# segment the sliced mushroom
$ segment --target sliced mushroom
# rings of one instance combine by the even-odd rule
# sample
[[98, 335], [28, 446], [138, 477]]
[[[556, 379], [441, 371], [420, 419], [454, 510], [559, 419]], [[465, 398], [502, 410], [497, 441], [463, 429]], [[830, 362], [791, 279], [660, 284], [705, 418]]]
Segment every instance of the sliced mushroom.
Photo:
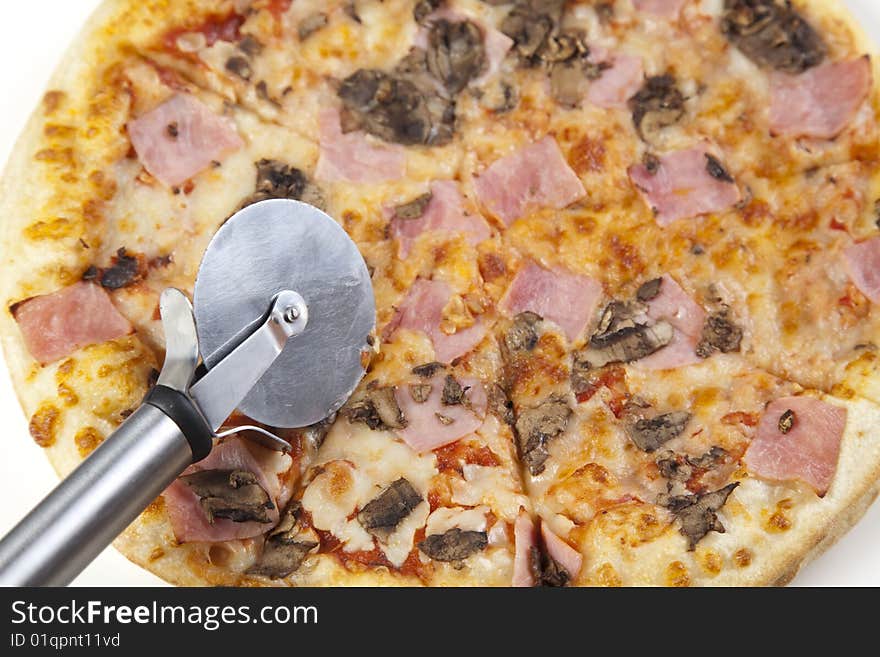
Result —
[[244, 80], [250, 80], [252, 73], [252, 68], [247, 58], [236, 54], [228, 59], [225, 65], [226, 70], [236, 75]]
[[350, 421], [364, 423], [371, 429], [401, 429], [407, 426], [407, 422], [396, 400], [394, 386], [368, 388], [366, 395], [352, 403], [347, 412]]
[[203, 470], [181, 477], [180, 481], [188, 486], [200, 499], [200, 503], [211, 525], [216, 518], [224, 518], [237, 522], [255, 521], [264, 523], [272, 521], [268, 513], [276, 508], [266, 490], [257, 482], [257, 478], [252, 472], [240, 470]]
[[434, 194], [428, 192], [417, 197], [409, 202], [399, 205], [394, 208], [394, 217], [397, 219], [408, 220], [420, 218], [424, 213]]
[[413, 400], [417, 403], [424, 403], [428, 399], [433, 388], [431, 384], [424, 383], [420, 384], [410, 384], [409, 387], [410, 394]]
[[736, 352], [740, 350], [743, 333], [743, 329], [730, 320], [728, 316], [728, 309], [708, 315], [703, 327], [701, 338], [696, 347], [696, 355], [701, 358], [707, 358], [717, 351], [724, 353]]
[[436, 534], [428, 536], [418, 544], [418, 548], [431, 559], [444, 562], [458, 562], [486, 548], [488, 544], [488, 537], [486, 532], [480, 531], [463, 530], [459, 528], [453, 528], [442, 534]]
[[285, 198], [297, 200], [302, 200], [318, 207], [324, 207], [323, 195], [319, 189], [309, 181], [306, 175], [299, 169], [278, 160], [264, 158], [255, 163], [256, 173], [255, 191], [241, 203], [240, 208], [266, 199]]
[[513, 404], [502, 386], [496, 383], [488, 387], [487, 393], [488, 401], [488, 409], [492, 413], [499, 419], [506, 424], [512, 426], [515, 424], [515, 417]]
[[433, 378], [436, 373], [445, 369], [446, 366], [442, 363], [435, 361], [427, 363], [412, 368], [411, 372], [417, 376], [428, 379]]
[[538, 324], [543, 320], [540, 316], [532, 312], [526, 311], [515, 316], [509, 329], [504, 333], [503, 340], [503, 344], [507, 352], [508, 356], [518, 353], [530, 351], [536, 346], [538, 339]]
[[639, 91], [629, 101], [629, 106], [632, 112], [633, 121], [638, 134], [646, 141], [652, 141], [660, 129], [675, 124], [683, 117], [685, 112], [683, 95], [677, 86], [675, 78], [670, 74], [648, 77]]
[[445, 378], [444, 385], [441, 396], [441, 403], [444, 405], [460, 405], [467, 402], [465, 395], [467, 389], [463, 387], [454, 376], [448, 374]]
[[473, 79], [479, 76], [486, 66], [486, 56], [483, 41], [483, 35], [479, 27], [471, 21], [452, 22], [445, 19], [441, 19], [433, 22], [428, 33], [427, 62], [428, 71], [443, 84], [450, 94], [457, 94]]
[[660, 321], [652, 325], [634, 324], [615, 331], [591, 338], [589, 347], [574, 354], [577, 362], [581, 368], [596, 368], [615, 363], [629, 363], [648, 356], [669, 344], [673, 338], [674, 330], [670, 324], [664, 321]]
[[711, 469], [729, 457], [728, 452], [719, 446], [713, 446], [709, 451], [697, 457], [676, 454], [670, 451], [665, 452], [655, 461], [661, 475], [670, 480], [684, 483], [689, 481], [697, 469], [706, 470]]
[[565, 0], [520, 0], [501, 23], [501, 31], [515, 41], [515, 50], [519, 56], [522, 63], [528, 66], [535, 65], [540, 62], [539, 53], [547, 44], [548, 40], [558, 32], [558, 26], [560, 22]]
[[362, 129], [385, 141], [407, 145], [446, 143], [451, 137], [451, 130], [440, 131], [444, 116], [435, 117], [429, 107], [425, 97], [412, 81], [374, 69], [360, 69], [342, 81], [338, 94], [343, 103], [343, 130]]
[[800, 73], [821, 63], [827, 54], [827, 48], [819, 35], [787, 0], [725, 0], [724, 11], [721, 20], [721, 30], [730, 42], [758, 65], [794, 74]]
[[544, 553], [537, 547], [531, 547], [529, 551], [529, 566], [533, 579], [537, 586], [556, 587], [563, 587], [568, 583], [571, 578], [567, 570], [562, 566], [548, 554]]
[[539, 475], [545, 468], [544, 464], [549, 456], [547, 444], [566, 430], [572, 411], [565, 399], [556, 395], [551, 395], [542, 403], [534, 407], [521, 410], [517, 415], [514, 426], [519, 452], [522, 460], [527, 466], [532, 475]]
[[443, 0], [419, 0], [415, 5], [413, 12], [413, 16], [417, 24], [424, 24], [426, 19], [443, 4]]
[[730, 495], [740, 483], [734, 482], [718, 490], [709, 493], [698, 495], [686, 495], [661, 498], [660, 503], [674, 513], [681, 523], [680, 532], [688, 539], [689, 551], [693, 551], [699, 541], [711, 531], [724, 533], [725, 529], [717, 516], [717, 512], [723, 507]]
[[297, 29], [300, 41], [304, 41], [315, 32], [326, 26], [328, 23], [328, 17], [326, 13], [318, 12], [303, 19], [299, 24]]
[[140, 282], [146, 275], [146, 265], [142, 256], [132, 255], [123, 247], [117, 250], [116, 255], [112, 258], [110, 267], [102, 268], [90, 266], [82, 276], [83, 280], [94, 280], [107, 289], [120, 289]]
[[624, 424], [625, 431], [632, 441], [641, 449], [646, 452], [653, 452], [665, 443], [681, 434], [691, 419], [691, 414], [683, 411], [676, 411], [649, 418], [643, 418]]
[[247, 570], [247, 574], [259, 575], [275, 579], [283, 579], [300, 568], [307, 555], [320, 545], [316, 535], [310, 530], [300, 528], [299, 519], [301, 504], [297, 501], [292, 501], [284, 513], [281, 520], [276, 528], [268, 534], [259, 559], [252, 567]]
[[657, 297], [660, 291], [663, 280], [662, 278], [655, 278], [644, 283], [637, 289], [636, 296], [637, 300], [641, 302], [647, 302]]
[[357, 515], [358, 522], [370, 533], [385, 541], [405, 517], [409, 515], [424, 499], [405, 478], [400, 478], [395, 481], [378, 496], [365, 505]]

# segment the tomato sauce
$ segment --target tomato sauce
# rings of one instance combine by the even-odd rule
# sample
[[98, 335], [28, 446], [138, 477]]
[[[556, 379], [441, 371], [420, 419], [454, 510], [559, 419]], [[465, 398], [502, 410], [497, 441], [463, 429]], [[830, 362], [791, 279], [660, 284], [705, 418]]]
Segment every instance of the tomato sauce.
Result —
[[501, 464], [497, 455], [487, 446], [477, 446], [460, 441], [451, 444], [434, 450], [437, 460], [437, 467], [442, 472], [455, 471], [461, 473], [463, 464], [477, 465], [488, 467], [495, 467]]
[[234, 12], [223, 15], [209, 15], [201, 23], [172, 29], [165, 34], [163, 42], [166, 49], [178, 52], [177, 40], [182, 34], [196, 32], [205, 36], [207, 46], [211, 46], [218, 41], [236, 42], [241, 39], [240, 29], [246, 18]]

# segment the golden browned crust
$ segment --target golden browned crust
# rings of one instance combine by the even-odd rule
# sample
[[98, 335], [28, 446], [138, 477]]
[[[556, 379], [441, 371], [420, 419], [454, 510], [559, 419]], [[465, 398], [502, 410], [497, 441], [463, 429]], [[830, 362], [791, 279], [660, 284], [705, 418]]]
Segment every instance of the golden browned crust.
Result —
[[[115, 413], [138, 402], [147, 385], [147, 373], [157, 365], [155, 351], [137, 336], [91, 348], [59, 365], [42, 369], [34, 366], [26, 354], [8, 305], [78, 279], [89, 258], [75, 246], [78, 241], [101, 241], [100, 201], [114, 193], [97, 172], [118, 157], [123, 145], [112, 126], [128, 109], [111, 95], [93, 95], [100, 85], [115, 89], [108, 63], [124, 54], [117, 49], [119, 35], [132, 28], [150, 36], [164, 20], [175, 23], [214, 4], [205, 0], [192, 2], [107, 0], [92, 17], [53, 78], [42, 106], [33, 115], [15, 147], [0, 184], [0, 212], [5, 218], [0, 231], [4, 277], [0, 289], [3, 306], [0, 323], [4, 350], [19, 398], [28, 415], [35, 417], [34, 438], [47, 448], [47, 455], [60, 476], [68, 473], [119, 420]], [[835, 511], [819, 513], [799, 525], [791, 549], [777, 550], [773, 557], [738, 575], [718, 579], [719, 583], [741, 585], [785, 585], [805, 563], [823, 553], [863, 515], [880, 491], [880, 451], [873, 443], [866, 468], [842, 456], [841, 471], [826, 501]], [[208, 546], [177, 546], [160, 501], [147, 510], [114, 544], [135, 563], [178, 585], [245, 585], [258, 583], [234, 574], [224, 565], [236, 555], [212, 555]], [[65, 404], [63, 390], [81, 391], [89, 386], [99, 368], [112, 368], [127, 385], [116, 391], [117, 397], [92, 405], [86, 410]], [[847, 26], [861, 51], [872, 53], [876, 79], [880, 79], [880, 61], [876, 49], [842, 4], [833, 0], [813, 0], [807, 3], [813, 13]], [[382, 572], [364, 572], [355, 576], [341, 568], [323, 564], [318, 580], [328, 585], [399, 585], [401, 579]], [[850, 401], [850, 428], [844, 442], [864, 444], [880, 416], [880, 409], [865, 401]], [[143, 19], [152, 15], [155, 24]]]

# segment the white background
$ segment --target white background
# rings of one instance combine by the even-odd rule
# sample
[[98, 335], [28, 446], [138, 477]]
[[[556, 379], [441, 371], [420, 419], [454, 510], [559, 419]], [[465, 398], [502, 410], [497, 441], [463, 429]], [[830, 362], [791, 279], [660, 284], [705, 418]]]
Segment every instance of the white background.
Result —
[[[38, 2], [3, 0], [3, 18], [0, 22], [0, 78], [0, 162], [5, 162], [17, 136], [31, 112], [37, 105], [55, 66], [89, 14], [99, 4], [98, 0], [45, 0]], [[56, 478], [41, 450], [29, 437], [26, 421], [14, 395], [4, 363], [0, 360], [0, 420], [4, 424], [0, 440], [0, 534], [4, 533], [55, 485]], [[815, 562], [807, 566], [793, 583], [808, 586], [826, 585], [837, 586], [880, 585], [880, 504], [875, 504], [862, 521], [831, 550]], [[110, 547], [74, 583], [81, 585], [112, 586], [158, 585], [160, 580], [130, 563]], [[875, 0], [846, 0], [875, 39], [880, 40], [880, 9]]]

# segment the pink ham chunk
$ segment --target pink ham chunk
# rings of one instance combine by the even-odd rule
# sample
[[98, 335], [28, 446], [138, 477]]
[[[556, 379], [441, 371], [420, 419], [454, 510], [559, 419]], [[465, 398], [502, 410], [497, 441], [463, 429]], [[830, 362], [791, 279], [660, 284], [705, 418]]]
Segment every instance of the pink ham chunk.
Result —
[[771, 78], [771, 99], [770, 120], [772, 133], [778, 135], [832, 139], [842, 132], [853, 119], [868, 95], [872, 82], [872, 72], [870, 58], [866, 56], [855, 60], [825, 64], [797, 75], [774, 73]]
[[452, 290], [446, 282], [432, 280], [418, 279], [411, 287], [408, 293], [399, 306], [397, 314], [386, 330], [392, 333], [399, 329], [406, 329], [423, 332], [430, 337], [435, 351], [435, 358], [441, 362], [448, 363], [469, 352], [481, 342], [487, 333], [487, 327], [478, 316], [472, 326], [458, 329], [455, 333], [447, 334], [440, 327], [443, 317], [443, 310], [452, 298]]
[[515, 554], [514, 559], [514, 569], [512, 581], [512, 587], [534, 587], [536, 583], [531, 567], [532, 550], [537, 547], [537, 532], [534, 524], [528, 512], [522, 508], [514, 523]]
[[620, 108], [626, 108], [628, 100], [638, 92], [644, 81], [644, 71], [641, 57], [622, 55], [613, 58], [610, 67], [604, 70], [599, 78], [590, 84], [587, 94], [587, 100], [594, 105], [607, 109]]
[[561, 327], [570, 341], [575, 342], [583, 336], [584, 330], [595, 314], [602, 295], [602, 288], [600, 283], [591, 277], [574, 274], [560, 269], [552, 270], [545, 269], [531, 261], [518, 272], [500, 303], [500, 309], [511, 317], [526, 311], [531, 311]]
[[399, 242], [398, 256], [405, 259], [418, 236], [425, 232], [438, 232], [463, 235], [468, 243], [474, 245], [488, 238], [491, 234], [489, 226], [483, 217], [473, 208], [468, 208], [455, 181], [434, 181], [430, 187], [431, 199], [420, 217], [413, 219], [405, 219], [393, 216], [390, 223], [392, 233]]
[[472, 433], [482, 425], [487, 407], [487, 397], [482, 383], [476, 379], [466, 378], [456, 378], [465, 391], [466, 404], [445, 405], [442, 401], [442, 393], [446, 374], [442, 372], [428, 381], [419, 380], [418, 383], [426, 383], [432, 386], [428, 399], [421, 402], [415, 401], [407, 385], [400, 385], [395, 392], [395, 398], [407, 422], [406, 427], [397, 431], [398, 435], [417, 452], [424, 453], [454, 442]]
[[82, 347], [123, 337], [133, 332], [133, 326], [116, 309], [106, 291], [98, 285], [86, 282], [79, 282], [50, 294], [34, 297], [14, 305], [11, 310], [20, 330], [29, 353], [41, 364], [53, 362], [65, 357]]
[[545, 548], [549, 556], [561, 566], [568, 574], [571, 580], [575, 580], [579, 574], [582, 566], [583, 558], [579, 551], [573, 548], [565, 541], [550, 530], [546, 523], [542, 521], [541, 526], [541, 534]]
[[863, 242], [855, 244], [847, 248], [845, 252], [846, 264], [850, 278], [859, 290], [870, 300], [876, 304], [880, 304], [880, 237], [875, 237]]
[[724, 169], [719, 170], [716, 165], [720, 165], [719, 159], [710, 160], [710, 155], [705, 147], [668, 153], [661, 157], [652, 171], [644, 164], [633, 165], [629, 170], [629, 175], [647, 203], [654, 209], [656, 222], [663, 228], [679, 220], [710, 213], [722, 212], [737, 204], [741, 199], [740, 191]]
[[189, 94], [178, 93], [154, 109], [129, 123], [127, 127], [130, 140], [144, 168], [157, 179], [168, 186], [179, 185], [210, 166], [213, 161], [219, 161], [225, 153], [242, 147], [244, 143], [231, 119], [216, 114], [206, 105]]
[[686, 1], [687, 0], [633, 0], [633, 5], [637, 10], [663, 18], [673, 19], [677, 18]]
[[540, 141], [524, 146], [517, 151], [494, 162], [475, 179], [475, 186], [480, 202], [507, 225], [534, 209], [547, 207], [561, 209], [583, 197], [586, 192], [578, 177], [566, 162], [554, 138], [549, 135]]
[[702, 361], [696, 354], [696, 346], [700, 339], [706, 318], [706, 311], [690, 297], [672, 277], [666, 274], [661, 279], [660, 289], [656, 297], [647, 302], [647, 314], [651, 319], [666, 321], [674, 327], [673, 340], [666, 346], [654, 353], [635, 362], [636, 367], [647, 370], [659, 370], [672, 369], [698, 363]]
[[406, 170], [406, 157], [404, 148], [398, 145], [385, 144], [375, 140], [362, 131], [343, 133], [340, 124], [339, 111], [333, 107], [321, 111], [319, 118], [319, 136], [320, 150], [315, 175], [317, 180], [328, 182], [348, 182], [370, 184], [396, 180], [404, 177]]
[[174, 482], [162, 493], [176, 539], [181, 542], [208, 541], [212, 542], [248, 538], [263, 534], [277, 523], [279, 515], [278, 505], [281, 488], [277, 473], [271, 467], [275, 455], [261, 447], [247, 445], [241, 438], [231, 438], [217, 445], [208, 457], [188, 468], [183, 475], [205, 470], [242, 470], [256, 475], [257, 482], [268, 494], [276, 507], [269, 512], [270, 522], [262, 523], [252, 521], [238, 522], [224, 518], [214, 518], [213, 525], [201, 505], [199, 498], [186, 483], [180, 480]]
[[[767, 406], [757, 428], [756, 435], [745, 454], [745, 463], [752, 472], [760, 477], [777, 481], [800, 480], [806, 482], [822, 497], [827, 491], [834, 477], [847, 417], [847, 409], [810, 397], [789, 397], [776, 400]], [[780, 419], [788, 410], [793, 413], [791, 428], [784, 434], [780, 429]]]

